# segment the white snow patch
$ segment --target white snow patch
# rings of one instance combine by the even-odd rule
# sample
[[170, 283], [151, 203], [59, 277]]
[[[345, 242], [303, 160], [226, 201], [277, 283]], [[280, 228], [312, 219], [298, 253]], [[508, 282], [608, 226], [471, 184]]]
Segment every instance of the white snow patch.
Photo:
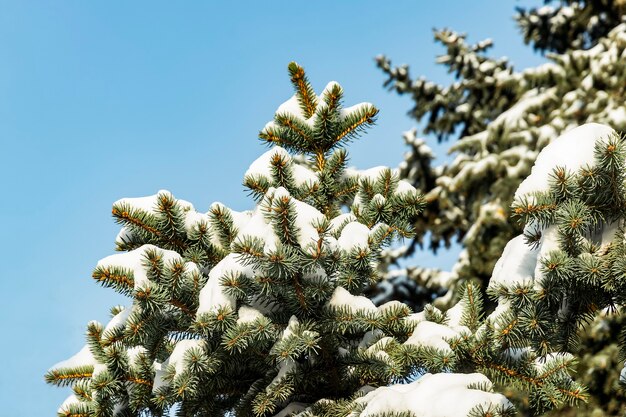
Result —
[[96, 378], [97, 376], [103, 372], [107, 371], [108, 369], [106, 364], [98, 363], [94, 365], [94, 369], [92, 373], [92, 378]]
[[377, 329], [375, 329], [365, 333], [360, 342], [358, 346], [359, 348], [366, 349], [370, 346], [384, 334], [381, 330]]
[[397, 384], [386, 387], [381, 387], [354, 401], [368, 406], [360, 413], [353, 412], [349, 417], [367, 417], [386, 412], [403, 412], [410, 411], [414, 414], [421, 417], [439, 417], [466, 416], [472, 408], [481, 405], [486, 408], [491, 405], [508, 407], [512, 405], [502, 394], [487, 392], [476, 389], [470, 389], [469, 386], [484, 385], [490, 390], [492, 385], [488, 378], [478, 373], [466, 374], [440, 373], [438, 374], [426, 374], [414, 382], [407, 384]]
[[501, 127], [508, 131], [518, 128], [523, 128], [527, 127], [527, 123], [524, 117], [525, 116], [541, 106], [546, 100], [553, 98], [556, 90], [554, 87], [541, 92], [535, 89], [531, 90], [524, 94], [518, 102], [506, 111], [499, 115], [490, 126], [494, 129]]
[[396, 300], [391, 300], [379, 306], [378, 309], [379, 312], [383, 312], [389, 309], [405, 306], [406, 305], [401, 302]]
[[354, 248], [364, 249], [369, 247], [368, 238], [369, 240], [369, 230], [366, 225], [356, 221], [353, 221], [344, 227], [338, 240], [338, 244], [340, 248], [347, 252], [351, 251]]
[[496, 67], [496, 63], [492, 61], [485, 61], [480, 64], [478, 70], [483, 73], [493, 71]]
[[130, 241], [133, 237], [132, 233], [128, 228], [124, 226], [120, 230], [117, 235], [115, 241], [117, 244], [121, 244], [125, 242], [126, 241]]
[[310, 282], [314, 282], [315, 281], [320, 280], [324, 282], [328, 281], [328, 277], [325, 270], [324, 269], [320, 267], [316, 267], [315, 269], [309, 272], [304, 273], [303, 276], [303, 280]]
[[244, 178], [249, 176], [254, 177], [259, 176], [264, 177], [271, 181], [273, 177], [272, 174], [272, 160], [275, 158], [279, 158], [285, 161], [287, 165], [291, 164], [292, 159], [290, 155], [286, 150], [279, 146], [276, 146], [264, 153], [253, 162], [245, 173]]
[[69, 411], [70, 406], [74, 405], [75, 404], [79, 404], [80, 402], [78, 398], [75, 394], [71, 394], [66, 398], [58, 409], [58, 414], [61, 415], [65, 415], [67, 411]]
[[98, 362], [94, 357], [88, 345], [85, 345], [81, 350], [69, 358], [63, 361], [57, 363], [50, 368], [50, 370], [60, 369], [67, 368], [74, 368], [84, 366], [95, 366]]
[[545, 191], [549, 189], [549, 179], [555, 166], [565, 167], [574, 172], [586, 164], [594, 164], [594, 146], [596, 142], [607, 138], [616, 132], [611, 128], [597, 123], [587, 123], [563, 134], [546, 146], [539, 154], [530, 174], [520, 185], [515, 193], [516, 199], [526, 194], [539, 191]]
[[620, 226], [620, 222], [616, 221], [611, 223], [607, 225], [602, 229], [602, 233], [600, 242], [601, 246], [606, 246], [612, 242], [617, 235]]
[[357, 219], [352, 213], [345, 213], [333, 218], [330, 222], [330, 231], [334, 233], [335, 232], [337, 232], [342, 225], [358, 220]]
[[281, 336], [281, 339], [285, 339], [291, 336], [296, 331], [298, 326], [299, 326], [299, 322], [296, 316], [292, 314], [289, 321], [287, 326], [283, 332]]
[[219, 210], [225, 212], [227, 212], [231, 215], [234, 227], [239, 231], [246, 225], [252, 216], [252, 211], [248, 211], [238, 212], [229, 208], [220, 202], [213, 202], [210, 207], [210, 211], [215, 211]]
[[253, 214], [253, 211], [246, 211], [240, 212], [233, 210], [229, 209], [233, 220], [233, 224], [237, 229], [238, 231], [245, 227], [245, 226], [250, 220]]
[[626, 107], [622, 106], [608, 112], [607, 116], [608, 120], [612, 125], [622, 127], [626, 125]]
[[174, 366], [175, 368], [176, 375], [178, 375], [184, 371], [185, 363], [185, 355], [190, 349], [195, 348], [200, 348], [204, 346], [205, 342], [199, 339], [184, 339], [177, 342], [175, 347], [168, 359], [168, 364]]
[[498, 303], [495, 309], [487, 318], [494, 326], [499, 331], [501, 323], [498, 323], [498, 319], [506, 313], [511, 310], [511, 303], [509, 299], [504, 299], [501, 297], [498, 301]]
[[241, 244], [248, 238], [259, 238], [264, 244], [264, 252], [267, 253], [276, 250], [277, 245], [279, 240], [274, 231], [270, 223], [266, 219], [259, 205], [252, 213], [252, 215], [246, 223], [242, 226], [233, 242], [235, 244]]
[[505, 355], [511, 359], [515, 361], [522, 359], [525, 356], [532, 353], [532, 349], [529, 347], [525, 347], [523, 348], [509, 348], [504, 351]]
[[279, 106], [275, 113], [278, 114], [288, 114], [305, 120], [304, 113], [303, 115], [296, 93], [291, 98], [286, 101]]
[[348, 179], [351, 178], [358, 179], [361, 173], [361, 171], [351, 167], [347, 168], [346, 168], [343, 173], [343, 177]]
[[243, 306], [239, 308], [238, 315], [237, 324], [241, 324], [248, 323], [252, 322], [257, 319], [263, 317], [263, 314], [258, 310], [254, 308], [247, 306]]
[[525, 285], [532, 282], [535, 268], [539, 251], [532, 248], [524, 242], [524, 235], [519, 235], [508, 242], [501, 256], [496, 263], [489, 283], [489, 287], [500, 285], [507, 287], [511, 287], [514, 285]]
[[136, 365], [136, 363], [140, 355], [144, 355], [148, 353], [148, 352], [146, 348], [142, 346], [135, 346], [130, 348], [126, 351], [130, 362], [131, 364]]
[[340, 110], [340, 114], [342, 117], [346, 117], [353, 113], [357, 111], [359, 111], [368, 107], [372, 107], [372, 104], [367, 102], [363, 102], [349, 107], [346, 107]]
[[375, 206], [382, 207], [386, 203], [386, 199], [380, 194], [376, 194], [372, 197], [371, 201]]
[[312, 224], [319, 224], [324, 220], [325, 216], [318, 210], [312, 206], [309, 205], [290, 196], [289, 192], [284, 187], [280, 187], [274, 190], [274, 199], [288, 197], [295, 206], [296, 217], [295, 222], [296, 227], [299, 229], [298, 238], [298, 242], [301, 248], [305, 248], [310, 245], [315, 245], [320, 238], [317, 230]]
[[[295, 369], [296, 365], [295, 361], [291, 358], [287, 358], [279, 362], [278, 368], [278, 372], [266, 389], [266, 392], [270, 392], [274, 385], [280, 382], [285, 376], [288, 373]], [[283, 332], [281, 336], [280, 340], [284, 340], [291, 336], [297, 329], [299, 325], [299, 321], [295, 315], [292, 315], [289, 321], [287, 326]]]
[[446, 311], [446, 314], [448, 318], [448, 326], [459, 326], [462, 319], [464, 309], [466, 307], [464, 302], [461, 300], [451, 308]]
[[125, 308], [115, 315], [107, 324], [104, 329], [103, 334], [119, 327], [125, 327], [127, 319], [130, 315], [132, 308]]
[[229, 307], [235, 309], [235, 299], [231, 296], [225, 293], [220, 283], [220, 279], [227, 274], [241, 274], [253, 277], [254, 271], [251, 266], [244, 265], [240, 262], [238, 254], [232, 253], [223, 258], [217, 265], [215, 265], [209, 274], [209, 278], [207, 282], [200, 292], [199, 299], [199, 306], [197, 311], [197, 315], [209, 312], [215, 312], [221, 306]]
[[155, 214], [156, 208], [156, 196], [166, 190], [160, 190], [159, 193], [150, 196], [133, 198], [123, 198], [116, 201], [113, 205], [128, 205], [136, 209], [139, 209], [147, 213]]
[[320, 238], [317, 230], [312, 224], [321, 224], [324, 218], [324, 215], [314, 207], [307, 204], [296, 199], [291, 199], [295, 203], [297, 208], [296, 225], [300, 231], [298, 238], [299, 244], [303, 249], [312, 244], [315, 245]]
[[304, 166], [300, 165], [294, 162], [292, 166], [293, 170], [293, 177], [297, 187], [301, 187], [305, 185], [312, 187], [319, 182], [317, 175], [312, 171]]
[[405, 180], [399, 180], [398, 183], [397, 187], [394, 194], [399, 195], [407, 193], [412, 193], [410, 194], [416, 193], [416, 189], [409, 182]]
[[358, 174], [361, 179], [367, 179], [372, 182], [376, 182], [382, 175], [386, 171], [390, 170], [392, 175], [397, 175], [397, 170], [390, 168], [386, 166], [377, 166], [366, 170], [359, 171]]
[[185, 213], [185, 229], [188, 237], [192, 236], [191, 235], [198, 226], [203, 223], [210, 229], [211, 225], [210, 220], [210, 216], [205, 213], [200, 213], [194, 210], [190, 210]]
[[422, 321], [417, 324], [414, 329], [413, 334], [403, 344], [424, 347], [430, 347], [442, 350], [448, 353], [452, 353], [452, 350], [449, 344], [445, 339], [450, 339], [458, 336], [462, 333], [469, 333], [469, 329], [464, 326], [451, 327], [428, 321]]
[[161, 249], [153, 245], [147, 244], [126, 253], [115, 254], [101, 259], [96, 265], [103, 268], [118, 267], [132, 270], [134, 279], [134, 289], [142, 288], [145, 284], [149, 282], [143, 262], [146, 251], [151, 250], [155, 250], [162, 254], [164, 262], [168, 262], [173, 260], [182, 261], [182, 257], [177, 252], [168, 250]]
[[416, 326], [419, 322], [424, 321], [426, 320], [425, 313], [426, 312], [422, 311], [418, 313], [413, 313], [405, 317], [404, 320], [411, 324], [411, 325]]
[[547, 257], [551, 251], [560, 250], [559, 241], [558, 229], [556, 225], [552, 225], [544, 230], [542, 232], [536, 265], [534, 270], [535, 282], [540, 284], [543, 280], [542, 265], [541, 260]]
[[339, 286], [335, 290], [330, 300], [328, 301], [327, 306], [337, 308], [348, 307], [351, 312], [374, 312], [378, 310], [371, 300], [366, 297], [353, 295], [344, 288]]
[[541, 357], [534, 360], [534, 365], [538, 372], [540, 373], [548, 369], [548, 365], [553, 361], [559, 359], [566, 361], [570, 361], [574, 359], [573, 355], [567, 352], [553, 352]]
[[153, 362], [153, 366], [155, 370], [155, 374], [153, 383], [152, 392], [154, 392], [161, 387], [168, 385], [164, 378], [165, 374], [165, 368], [168, 362], [167, 360], [163, 363], [156, 362], [158, 361]]
[[[116, 201], [113, 205], [119, 205], [124, 204], [143, 211], [150, 214], [157, 214], [158, 200], [158, 196], [164, 194], [174, 198], [172, 194], [167, 190], [159, 190], [157, 193], [149, 196], [133, 198], [123, 198]], [[187, 201], [179, 199], [175, 199], [180, 208], [187, 210], [192, 209], [193, 205]]]

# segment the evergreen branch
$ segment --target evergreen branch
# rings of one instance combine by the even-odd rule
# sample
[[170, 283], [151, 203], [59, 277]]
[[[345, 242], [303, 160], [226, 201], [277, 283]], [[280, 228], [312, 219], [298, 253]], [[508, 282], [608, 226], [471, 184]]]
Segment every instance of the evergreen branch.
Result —
[[296, 217], [295, 208], [290, 196], [281, 196], [275, 200], [272, 209], [272, 223], [277, 234], [281, 239], [284, 245], [291, 246], [299, 245], [298, 244], [297, 240], [299, 232], [295, 224], [295, 219]]
[[211, 216], [211, 222], [215, 229], [217, 230], [219, 239], [221, 244], [224, 248], [228, 248], [237, 235], [238, 231], [234, 224], [230, 209], [220, 204], [215, 204], [210, 208]]
[[542, 216], [542, 219], [552, 214], [556, 210], [557, 206], [555, 203], [543, 203], [536, 204], [527, 199], [522, 199], [513, 203], [512, 208], [512, 212], [514, 216], [520, 219], [519, 221], [525, 223], [529, 222], [530, 218]]
[[284, 128], [281, 132], [281, 137], [287, 138], [290, 143], [292, 143], [302, 149], [305, 149], [312, 144], [314, 135], [310, 128], [307, 124], [296, 117], [288, 113], [283, 114], [276, 114], [275, 117], [276, 123]]
[[569, 368], [568, 363], [564, 361], [562, 361], [556, 366], [552, 366], [543, 373], [538, 375], [537, 376], [538, 379], [543, 380], [547, 379], [552, 376], [556, 373], [560, 371], [567, 371]]
[[196, 313], [181, 301], [177, 299], [173, 298], [168, 302], [172, 305], [177, 308], [190, 317], [194, 318]]
[[507, 366], [493, 362], [489, 361], [478, 361], [479, 365], [486, 367], [484, 368], [492, 369], [501, 373], [507, 377], [520, 380], [532, 385], [538, 390], [544, 386], [544, 382], [542, 380], [523, 374], [517, 370]]
[[94, 411], [89, 403], [82, 402], [77, 404], [71, 404], [67, 409], [63, 410], [59, 410], [57, 414], [60, 417], [94, 417]]
[[118, 223], [131, 225], [145, 232], [150, 236], [152, 236], [161, 242], [169, 244], [172, 247], [182, 251], [187, 247], [186, 242], [175, 236], [167, 236], [157, 228], [157, 221], [153, 216], [146, 213], [141, 210], [135, 209], [127, 205], [121, 205], [112, 207], [112, 214]]
[[145, 379], [131, 376], [127, 376], [125, 381], [131, 382], [135, 384], [141, 385], [149, 387], [152, 387], [153, 385], [152, 381]]
[[342, 140], [358, 134], [365, 129], [366, 125], [370, 125], [374, 124], [379, 110], [370, 105], [363, 107], [345, 117], [339, 128], [339, 132], [337, 136], [330, 145], [328, 149], [334, 146]]
[[87, 379], [92, 377], [94, 368], [93, 365], [85, 365], [76, 367], [53, 369], [47, 372], [44, 377], [46, 382], [52, 385], [61, 386], [66, 386], [81, 380]]
[[253, 198], [257, 202], [261, 200], [269, 188], [270, 184], [268, 180], [264, 177], [260, 176], [246, 176], [244, 180], [243, 185], [250, 190], [250, 194]]
[[141, 237], [136, 234], [134, 234], [129, 231], [127, 226], [124, 226], [121, 233], [115, 243], [116, 245], [116, 251], [131, 251], [138, 248], [142, 246], [146, 243]]
[[287, 189], [287, 190], [291, 190], [295, 188], [295, 183], [293, 178], [292, 169], [285, 156], [278, 153], [275, 153], [272, 157], [270, 162], [272, 169], [272, 174], [274, 182], [276, 187], [283, 187]]
[[160, 215], [159, 224], [162, 235], [166, 237], [166, 239], [182, 249], [185, 248], [184, 243], [186, 239], [185, 222], [183, 214], [179, 204], [175, 198], [168, 192], [158, 193], [157, 200], [157, 205], [156, 210]]
[[306, 118], [310, 118], [314, 113], [317, 106], [317, 97], [305, 74], [304, 69], [295, 62], [291, 62], [288, 67], [290, 78], [296, 92], [296, 96], [298, 100], [301, 110]]
[[282, 139], [278, 128], [271, 127], [267, 127], [260, 131], [258, 135], [261, 140], [263, 140], [269, 144], [275, 144], [282, 143]]
[[232, 246], [232, 252], [241, 255], [241, 260], [246, 264], [262, 264], [266, 259], [264, 251], [264, 243], [261, 239], [256, 237], [244, 236], [244, 239], [237, 239]]
[[112, 214], [118, 222], [123, 223], [129, 223], [157, 237], [160, 237], [160, 232], [154, 227], [148, 224], [144, 219], [148, 216], [145, 212], [135, 209], [125, 205], [121, 207], [114, 206], [112, 209]]
[[328, 158], [327, 163], [325, 167], [325, 174], [334, 179], [338, 180], [344, 171], [348, 160], [347, 153], [345, 149], [338, 149]]
[[295, 276], [293, 281], [294, 285], [294, 288], [298, 302], [303, 311], [307, 311], [309, 310], [302, 288], [302, 286], [297, 276]]
[[359, 184], [355, 182], [352, 186], [340, 189], [335, 194], [337, 197], [350, 196], [357, 192], [359, 189]]
[[145, 269], [148, 279], [157, 283], [161, 283], [164, 272], [163, 252], [158, 249], [150, 248], [145, 250], [142, 261], [142, 265]]
[[477, 287], [473, 283], [469, 282], [464, 289], [462, 298], [464, 301], [464, 309], [462, 316], [461, 324], [467, 326], [471, 331], [475, 332], [479, 327], [482, 319], [483, 311], [483, 304], [482, 295]]
[[82, 381], [82, 384], [81, 382], [77, 382], [72, 388], [74, 392], [74, 393], [78, 398], [83, 400], [86, 401], [93, 401], [93, 398], [89, 389], [89, 387], [87, 381]]
[[588, 401], [588, 396], [584, 391], [579, 389], [573, 390], [569, 390], [562, 388], [556, 387], [557, 390], [568, 397], [568, 398], [572, 398], [576, 400], [584, 401]]
[[323, 99], [327, 106], [329, 110], [333, 111], [338, 110], [341, 104], [341, 101], [343, 97], [343, 90], [341, 86], [337, 83], [333, 83], [330, 89], [325, 91], [324, 96], [323, 94]]
[[115, 266], [109, 267], [98, 266], [93, 270], [92, 277], [105, 287], [112, 287], [117, 291], [124, 295], [131, 295], [134, 289], [134, 275], [132, 270]]

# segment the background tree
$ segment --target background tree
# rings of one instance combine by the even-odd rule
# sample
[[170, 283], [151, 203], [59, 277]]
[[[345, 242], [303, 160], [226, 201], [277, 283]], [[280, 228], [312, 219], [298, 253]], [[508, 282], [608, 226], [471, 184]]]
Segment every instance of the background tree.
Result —
[[[540, 150], [559, 134], [588, 121], [607, 123], [618, 131], [626, 130], [626, 95], [625, 26], [622, 22], [623, 2], [563, 2], [554, 6], [519, 10], [516, 19], [527, 41], [536, 49], [546, 52], [549, 63], [516, 73], [505, 59], [493, 59], [486, 54], [490, 40], [468, 46], [464, 36], [448, 30], [435, 32], [435, 39], [446, 47], [446, 53], [437, 59], [457, 78], [450, 86], [442, 86], [422, 78], [413, 79], [407, 66], [393, 67], [387, 57], [378, 57], [378, 64], [388, 77], [385, 85], [401, 94], [409, 94], [415, 103], [409, 114], [423, 123], [422, 132], [437, 137], [438, 141], [457, 139], [450, 147], [453, 160], [434, 167], [432, 151], [414, 130], [404, 135], [410, 150], [399, 168], [400, 176], [408, 180], [425, 194], [427, 207], [416, 223], [416, 237], [406, 246], [386, 251], [383, 258], [387, 264], [396, 264], [398, 259], [407, 258], [425, 244], [434, 251], [457, 240], [461, 242], [462, 250], [455, 265], [446, 271], [411, 266], [411, 261], [401, 261], [402, 267], [390, 267], [386, 280], [371, 291], [377, 303], [397, 298], [416, 308], [434, 299], [436, 305], [444, 308], [453, 304], [459, 284], [471, 280], [484, 289], [496, 263], [507, 242], [522, 229], [512, 220], [510, 208], [514, 191], [527, 175]], [[607, 330], [616, 327], [611, 318], [599, 316], [585, 335], [577, 355], [585, 359], [579, 365], [579, 373], [591, 390], [591, 409], [598, 406], [608, 413], [622, 414], [624, 410], [614, 405], [623, 397], [615, 394], [618, 378], [616, 337]], [[605, 401], [610, 391], [616, 401]]]

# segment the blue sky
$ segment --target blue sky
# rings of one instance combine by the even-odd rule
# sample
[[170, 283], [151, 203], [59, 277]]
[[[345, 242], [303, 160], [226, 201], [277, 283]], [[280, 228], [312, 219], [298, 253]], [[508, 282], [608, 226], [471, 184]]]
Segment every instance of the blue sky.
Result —
[[[361, 169], [377, 165], [397, 166], [404, 151], [401, 133], [416, 124], [405, 116], [411, 101], [382, 89], [383, 75], [375, 66], [373, 57], [384, 52], [396, 63], [411, 63], [413, 72], [441, 82], [449, 78], [433, 61], [441, 49], [432, 42], [432, 27], [448, 27], [469, 33], [471, 41], [491, 37], [497, 43], [492, 54], [509, 56], [519, 69], [544, 61], [524, 46], [511, 19], [515, 5], [538, 4], [534, 1], [374, 1], [258, 2], [171, 2], [151, 0], [130, 2], [44, 1], [0, 1], [0, 159], [3, 231], [0, 243], [3, 269], [0, 285], [4, 300], [0, 316], [3, 331], [0, 353], [5, 361], [0, 382], [1, 415], [19, 416], [52, 415], [70, 391], [44, 385], [42, 374], [52, 365], [82, 348], [85, 325], [91, 319], [106, 321], [109, 308], [126, 300], [92, 282], [91, 271], [99, 259], [112, 254], [117, 230], [109, 215], [112, 202], [120, 198], [149, 195], [166, 188], [205, 212], [212, 201], [220, 201], [239, 211], [253, 206], [241, 187], [242, 174], [263, 149], [256, 134], [272, 117], [275, 109], [292, 94], [285, 67], [293, 59], [303, 65], [318, 92], [329, 80], [337, 80], [346, 90], [346, 105], [368, 100], [381, 108], [378, 125], [351, 148], [351, 163]], [[418, 261], [445, 267], [449, 259], [424, 258]]]

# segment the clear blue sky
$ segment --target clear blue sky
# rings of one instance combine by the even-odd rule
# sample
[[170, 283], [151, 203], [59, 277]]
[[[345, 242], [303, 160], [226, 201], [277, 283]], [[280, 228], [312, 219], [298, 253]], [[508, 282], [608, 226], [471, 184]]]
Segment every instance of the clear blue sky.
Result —
[[[90, 272], [98, 260], [112, 253], [117, 229], [110, 217], [111, 203], [119, 198], [152, 194], [163, 188], [193, 203], [197, 209], [205, 212], [212, 201], [221, 201], [238, 211], [253, 207], [242, 190], [241, 177], [249, 165], [264, 149], [257, 140], [257, 132], [273, 115], [273, 111], [292, 94], [285, 67], [293, 59], [304, 65], [315, 88], [319, 90], [331, 79], [343, 84], [347, 105], [369, 100], [381, 109], [378, 126], [351, 148], [352, 163], [360, 169], [382, 164], [396, 167], [404, 151], [401, 133], [415, 124], [405, 116], [411, 102], [382, 89], [383, 75], [375, 68], [373, 56], [385, 52], [396, 63], [411, 63], [414, 74], [423, 74], [437, 81], [446, 81], [447, 75], [433, 63], [441, 49], [433, 44], [431, 28], [444, 26], [470, 33], [470, 41], [491, 37], [496, 43], [493, 55], [508, 55], [520, 69], [543, 61], [522, 43], [511, 18], [515, 5], [539, 3], [496, 0], [484, 1], [317, 1], [299, 5], [292, 1], [208, 2], [148, 1], [0, 1], [0, 174], [2, 190], [1, 289], [2, 293], [0, 354], [4, 361], [0, 385], [0, 416], [51, 416], [70, 391], [44, 385], [42, 376], [48, 367], [81, 349], [86, 322], [92, 319], [106, 321], [109, 307], [126, 301], [91, 281]], [[423, 259], [445, 267], [447, 260]]]

